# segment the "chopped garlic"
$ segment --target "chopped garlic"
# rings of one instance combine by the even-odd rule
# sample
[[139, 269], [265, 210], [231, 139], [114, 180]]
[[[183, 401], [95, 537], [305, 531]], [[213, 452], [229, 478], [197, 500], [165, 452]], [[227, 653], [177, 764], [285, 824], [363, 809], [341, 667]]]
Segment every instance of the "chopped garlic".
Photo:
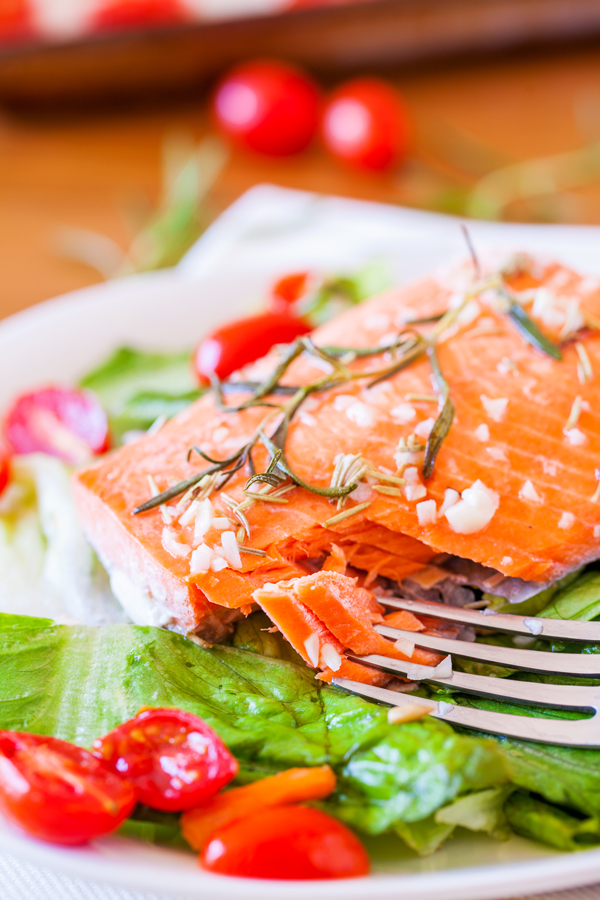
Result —
[[461, 500], [445, 511], [445, 516], [454, 532], [462, 534], [472, 534], [480, 531], [488, 525], [498, 508], [500, 502], [498, 493], [488, 488], [481, 480], [477, 480], [471, 487], [462, 492]]
[[368, 428], [373, 426], [375, 419], [375, 415], [373, 409], [366, 404], [360, 401], [356, 401], [345, 409], [346, 417], [356, 424], [362, 427]]
[[394, 647], [399, 651], [405, 655], [409, 659], [411, 659], [413, 655], [415, 647], [415, 642], [403, 637], [399, 637], [394, 643]]
[[531, 480], [527, 480], [519, 492], [519, 497], [522, 499], [531, 501], [537, 503], [541, 503], [543, 498], [538, 494]]
[[593, 534], [594, 538], [596, 538], [600, 537], [600, 525], [595, 525], [593, 528]]
[[338, 671], [342, 664], [342, 658], [335, 648], [331, 644], [325, 643], [321, 649], [320, 656], [322, 664], [326, 666], [333, 671]]
[[482, 404], [487, 415], [494, 421], [499, 423], [503, 420], [509, 402], [508, 398], [501, 398], [493, 399], [488, 397], [484, 394], [481, 394], [480, 397]]
[[418, 681], [428, 679], [447, 679], [451, 678], [453, 673], [451, 656], [447, 655], [436, 667], [414, 664], [409, 664], [405, 667], [406, 677], [411, 680]]
[[476, 428], [474, 433], [476, 438], [480, 441], [484, 443], [488, 442], [490, 438], [490, 433], [488, 425], [484, 423], [480, 425]]
[[562, 529], [569, 529], [574, 525], [575, 521], [575, 517], [573, 513], [569, 512], [564, 512], [561, 517], [558, 523], [558, 527]]
[[513, 558], [510, 556], [504, 556], [501, 561], [501, 565], [507, 567], [512, 565], [513, 563]]
[[424, 526], [435, 524], [437, 517], [437, 510], [435, 500], [431, 499], [417, 503], [416, 509], [419, 525]]
[[443, 701], [438, 701], [438, 708], [437, 712], [439, 717], [444, 717], [454, 709], [454, 705], [450, 703]]
[[212, 560], [210, 565], [211, 571], [216, 572], [222, 571], [223, 569], [228, 568], [228, 561], [220, 556], [215, 555]]
[[540, 619], [534, 618], [525, 618], [523, 621], [524, 626], [534, 635], [538, 635], [542, 634], [543, 628], [543, 624]]
[[495, 461], [502, 462], [509, 462], [505, 452], [501, 448], [495, 447], [487, 447], [486, 451]]
[[416, 417], [416, 409], [411, 405], [407, 403], [400, 403], [399, 405], [390, 410], [390, 415], [396, 424], [405, 424], [407, 423]]
[[435, 708], [434, 706], [414, 703], [407, 704], [405, 705], [393, 707], [388, 710], [387, 719], [389, 724], [400, 724], [418, 720], [433, 712]]
[[230, 519], [224, 516], [219, 516], [212, 519], [211, 523], [211, 527], [217, 530], [223, 531], [232, 527], [232, 523]]
[[311, 663], [314, 667], [318, 667], [319, 663], [320, 648], [319, 635], [313, 632], [304, 642], [304, 646], [308, 657]]
[[191, 575], [201, 574], [205, 574], [209, 571], [214, 554], [211, 548], [204, 544], [200, 544], [192, 553], [190, 564], [190, 571]]
[[419, 483], [420, 481], [418, 468], [410, 466], [406, 468], [403, 473], [403, 476], [405, 480], [407, 485], [414, 485]]
[[410, 502], [420, 500], [427, 495], [427, 490], [423, 484], [407, 484], [404, 489], [406, 499]]
[[444, 499], [442, 505], [439, 511], [439, 517], [443, 516], [449, 508], [457, 503], [460, 499], [460, 493], [454, 489], [448, 488], [445, 490]]
[[434, 426], [435, 422], [434, 418], [431, 417], [417, 424], [413, 432], [419, 437], [424, 438], [428, 438]]
[[242, 565], [239, 548], [235, 533], [232, 531], [223, 531], [221, 538], [221, 543], [224, 557], [232, 569], [241, 569]]
[[180, 525], [185, 526], [189, 525], [195, 518], [198, 511], [199, 505], [199, 501], [194, 500], [180, 516], [179, 521]]
[[210, 499], [206, 498], [198, 503], [195, 519], [194, 536], [194, 540], [196, 544], [201, 542], [205, 535], [211, 527], [212, 521], [215, 517], [215, 511]]
[[336, 411], [343, 412], [349, 407], [356, 402], [354, 396], [345, 394], [339, 394], [334, 398], [333, 403], [333, 407]]
[[178, 558], [183, 558], [187, 556], [191, 553], [192, 549], [189, 545], [185, 544], [180, 541], [177, 533], [172, 528], [165, 526], [162, 531], [161, 542], [164, 549], [171, 555]]
[[580, 446], [586, 442], [587, 438], [585, 434], [578, 428], [574, 427], [575, 428], [565, 429], [564, 432], [569, 442], [573, 446]]

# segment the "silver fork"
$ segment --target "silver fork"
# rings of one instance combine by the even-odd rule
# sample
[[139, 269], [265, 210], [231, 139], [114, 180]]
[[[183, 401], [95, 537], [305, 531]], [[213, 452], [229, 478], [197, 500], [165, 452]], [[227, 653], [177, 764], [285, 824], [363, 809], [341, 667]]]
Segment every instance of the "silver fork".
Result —
[[[483, 697], [511, 702], [518, 705], [571, 710], [592, 713], [592, 717], [573, 720], [537, 718], [470, 708], [442, 701], [428, 700], [391, 690], [340, 678], [333, 678], [333, 684], [348, 691], [393, 706], [431, 704], [431, 716], [465, 728], [532, 741], [582, 748], [600, 748], [600, 685], [554, 685], [454, 672], [450, 678], [423, 678], [424, 682]], [[391, 640], [405, 639], [419, 647], [462, 658], [527, 672], [576, 677], [600, 679], [600, 654], [557, 653], [495, 646], [401, 630], [385, 625], [376, 625], [375, 630]], [[600, 623], [526, 617], [510, 614], [487, 615], [481, 612], [432, 602], [395, 598], [385, 598], [380, 601], [387, 607], [465, 625], [529, 637], [551, 638], [573, 642], [600, 643]], [[405, 678], [413, 665], [379, 655], [359, 656], [348, 652], [346, 658]]]

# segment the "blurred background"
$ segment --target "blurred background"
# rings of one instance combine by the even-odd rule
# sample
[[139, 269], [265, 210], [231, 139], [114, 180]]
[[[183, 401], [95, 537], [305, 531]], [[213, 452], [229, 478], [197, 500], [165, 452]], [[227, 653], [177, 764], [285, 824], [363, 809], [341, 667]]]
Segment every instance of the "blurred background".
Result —
[[172, 265], [222, 210], [253, 184], [264, 182], [472, 217], [496, 220], [600, 224], [600, 4], [595, 0], [0, 0], [0, 313], [1, 317], [63, 292], [123, 274]]

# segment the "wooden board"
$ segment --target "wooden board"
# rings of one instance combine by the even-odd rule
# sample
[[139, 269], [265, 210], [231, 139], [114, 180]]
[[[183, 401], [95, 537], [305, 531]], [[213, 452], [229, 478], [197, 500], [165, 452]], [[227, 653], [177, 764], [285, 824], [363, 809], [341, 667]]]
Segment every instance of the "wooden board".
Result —
[[374, 0], [370, 2], [298, 10], [279, 15], [172, 27], [165, 30], [115, 34], [68, 43], [8, 47], [0, 51], [0, 101], [9, 104], [86, 104], [101, 101], [127, 100], [135, 96], [181, 93], [202, 86], [229, 65], [250, 56], [278, 56], [294, 60], [318, 72], [335, 74], [360, 68], [404, 64], [422, 60], [587, 37], [600, 32], [600, 3], [596, 0]]

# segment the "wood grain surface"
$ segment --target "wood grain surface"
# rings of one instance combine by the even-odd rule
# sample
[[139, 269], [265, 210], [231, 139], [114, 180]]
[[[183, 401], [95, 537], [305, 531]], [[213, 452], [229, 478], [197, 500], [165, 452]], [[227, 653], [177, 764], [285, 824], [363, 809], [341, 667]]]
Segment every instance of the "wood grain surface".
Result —
[[[596, 45], [578, 49], [525, 54], [397, 72], [394, 79], [405, 95], [414, 120], [413, 152], [400, 171], [385, 177], [356, 174], [338, 166], [318, 147], [292, 160], [272, 161], [234, 153], [213, 191], [213, 212], [218, 213], [253, 184], [266, 181], [297, 188], [401, 204], [431, 206], [445, 181], [462, 177], [450, 163], [438, 164], [440, 145], [445, 155], [462, 151], [456, 134], [470, 134], [489, 148], [490, 154], [499, 160], [520, 159], [572, 149], [600, 135], [600, 54]], [[53, 253], [59, 228], [72, 226], [100, 231], [126, 246], [132, 234], [123, 211], [142, 198], [155, 202], [160, 192], [161, 146], [167, 134], [183, 130], [199, 138], [209, 130], [205, 95], [194, 100], [159, 107], [32, 117], [0, 112], [0, 316], [4, 316], [44, 299], [101, 280], [95, 271], [83, 265], [62, 259]], [[570, 194], [561, 200], [560, 217], [567, 222], [600, 223], [600, 184]]]

